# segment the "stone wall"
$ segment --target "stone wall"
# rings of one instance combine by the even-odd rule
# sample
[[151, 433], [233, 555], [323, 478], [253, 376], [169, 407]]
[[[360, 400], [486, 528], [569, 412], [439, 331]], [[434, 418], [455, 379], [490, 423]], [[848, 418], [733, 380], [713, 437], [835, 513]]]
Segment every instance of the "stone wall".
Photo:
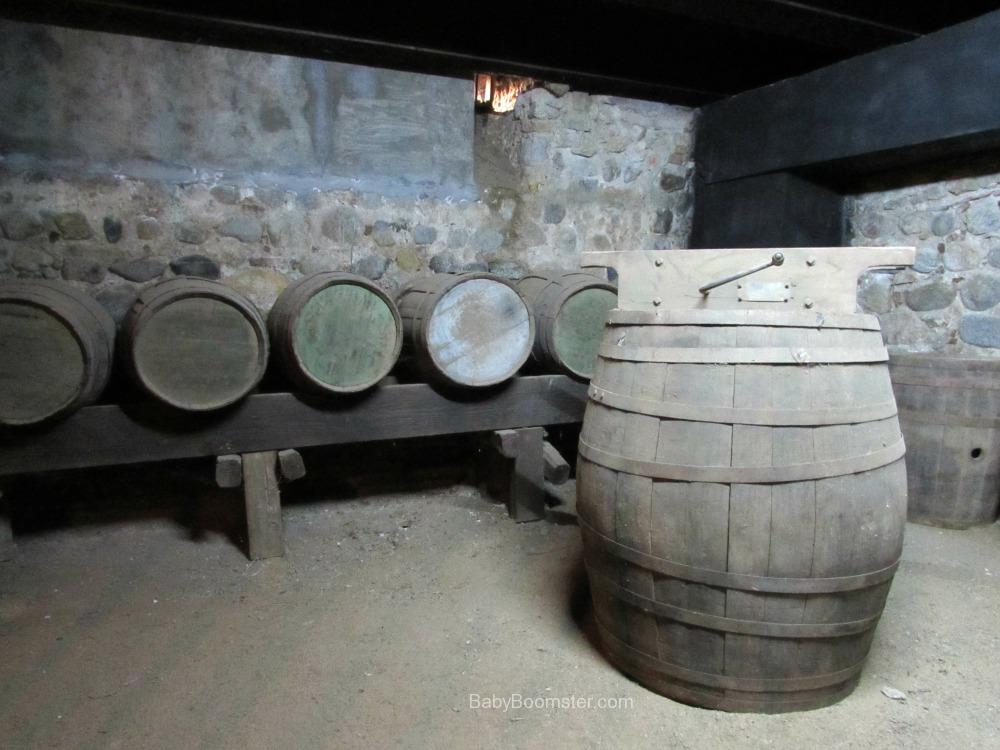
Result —
[[0, 81], [12, 104], [0, 111], [0, 277], [63, 278], [91, 291], [120, 318], [141, 285], [175, 274], [196, 274], [224, 280], [267, 309], [288, 280], [320, 269], [355, 270], [393, 291], [416, 272], [490, 269], [513, 278], [540, 266], [576, 267], [582, 250], [684, 247], [689, 229], [693, 109], [571, 92], [555, 85], [526, 92], [511, 115], [474, 115], [472, 82], [330, 63], [4, 22], [0, 24]]
[[859, 300], [864, 310], [879, 314], [887, 342], [893, 349], [907, 351], [944, 351], [954, 354], [1000, 356], [1000, 173], [947, 179], [854, 196], [849, 202], [849, 233], [853, 245], [912, 245], [918, 249], [914, 268], [893, 274], [868, 273], [859, 287]]

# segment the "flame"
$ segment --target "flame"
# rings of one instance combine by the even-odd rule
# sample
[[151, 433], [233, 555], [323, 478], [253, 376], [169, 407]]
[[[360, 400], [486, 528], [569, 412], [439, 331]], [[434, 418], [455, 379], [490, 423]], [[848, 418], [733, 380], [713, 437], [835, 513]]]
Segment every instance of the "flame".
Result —
[[535, 85], [534, 79], [514, 76], [487, 74], [476, 74], [475, 81], [476, 102], [483, 104], [489, 103], [493, 111], [498, 113], [509, 112], [514, 108], [518, 95]]

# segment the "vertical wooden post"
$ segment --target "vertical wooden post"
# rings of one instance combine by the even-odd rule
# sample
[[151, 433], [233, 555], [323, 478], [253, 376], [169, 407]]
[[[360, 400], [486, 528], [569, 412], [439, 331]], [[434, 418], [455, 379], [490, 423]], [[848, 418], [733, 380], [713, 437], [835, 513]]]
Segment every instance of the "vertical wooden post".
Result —
[[4, 496], [4, 492], [0, 489], [0, 561], [3, 561], [12, 559], [16, 548], [14, 541], [12, 529], [10, 507], [9, 500]]
[[511, 471], [507, 506], [510, 517], [518, 522], [538, 520], [545, 517], [546, 512], [544, 478], [544, 458], [543, 454], [544, 430], [540, 426], [507, 430], [501, 430], [494, 433], [497, 448], [503, 456], [514, 460]]
[[277, 451], [266, 451], [242, 454], [243, 481], [247, 521], [249, 557], [254, 560], [283, 556], [284, 550], [280, 495], [276, 471]]

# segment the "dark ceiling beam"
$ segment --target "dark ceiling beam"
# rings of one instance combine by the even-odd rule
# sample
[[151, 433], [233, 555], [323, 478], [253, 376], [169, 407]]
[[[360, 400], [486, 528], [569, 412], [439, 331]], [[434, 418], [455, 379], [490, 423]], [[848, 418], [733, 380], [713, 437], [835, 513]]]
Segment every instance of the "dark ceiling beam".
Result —
[[[432, 34], [416, 33], [420, 26], [383, 25], [370, 20], [367, 31], [345, 15], [330, 14], [314, 18], [286, 7], [287, 15], [275, 8], [232, 10], [238, 3], [159, 3], [154, 0], [56, 0], [50, 3], [33, 0], [6, 0], [0, 4], [0, 18], [176, 41], [331, 60], [470, 79], [475, 72], [492, 71], [568, 83], [581, 90], [669, 102], [694, 106], [717, 99], [731, 92], [666, 79], [656, 67], [618, 67], [599, 64], [561, 64], [551, 55], [504, 55], [493, 52], [504, 43], [477, 53], [462, 50], [463, 45], [476, 47], [475, 41], [445, 30], [441, 41], [409, 41], [432, 38]], [[429, 26], [440, 26], [435, 15], [443, 9], [431, 6], [424, 22]], [[274, 16], [287, 18], [287, 24], [270, 20]], [[330, 28], [344, 27], [344, 33]]]
[[656, 10], [668, 15], [689, 18], [722, 26], [757, 33], [794, 39], [852, 53], [857, 53], [912, 40], [920, 36], [919, 32], [803, 3], [784, 0], [732, 0], [720, 3], [701, 0], [613, 0], [619, 4], [637, 6]]
[[703, 182], [710, 183], [779, 171], [829, 172], [839, 177], [965, 153], [1000, 144], [1000, 59], [1000, 10], [904, 44], [850, 59], [808, 74], [749, 91], [702, 108], [696, 150], [697, 169]]

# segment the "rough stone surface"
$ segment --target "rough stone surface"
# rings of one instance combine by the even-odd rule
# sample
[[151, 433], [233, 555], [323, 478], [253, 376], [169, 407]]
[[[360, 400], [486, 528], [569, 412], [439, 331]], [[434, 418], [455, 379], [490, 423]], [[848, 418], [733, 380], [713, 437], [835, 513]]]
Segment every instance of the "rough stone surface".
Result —
[[270, 308], [281, 292], [289, 284], [289, 279], [282, 274], [271, 270], [256, 268], [249, 268], [225, 279], [226, 284], [233, 289], [246, 297], [259, 308], [265, 310]]
[[980, 273], [968, 278], [961, 287], [960, 294], [963, 305], [969, 310], [982, 311], [991, 308], [1000, 303], [1000, 277], [990, 274]]
[[92, 230], [84, 214], [75, 210], [74, 212], [64, 212], [56, 214], [53, 218], [54, 223], [63, 240], [82, 240], [89, 239], [93, 234]]
[[434, 255], [430, 260], [429, 265], [430, 270], [436, 273], [457, 273], [462, 269], [462, 265], [458, 257], [450, 252], [445, 252]]
[[352, 267], [352, 271], [357, 274], [371, 280], [378, 280], [383, 276], [388, 266], [388, 260], [383, 256], [376, 254], [372, 254], [355, 261]]
[[41, 268], [52, 265], [54, 260], [53, 256], [41, 250], [31, 247], [18, 247], [14, 252], [10, 264], [15, 270], [23, 272], [40, 272]]
[[237, 216], [229, 219], [218, 227], [217, 231], [221, 236], [234, 238], [244, 243], [254, 243], [260, 241], [263, 232], [263, 228], [260, 220], [250, 216]]
[[141, 217], [136, 226], [136, 236], [141, 240], [153, 240], [160, 236], [162, 229], [160, 224], [155, 218], [149, 217]]
[[525, 275], [526, 271], [523, 265], [517, 261], [506, 259], [497, 259], [489, 262], [488, 267], [489, 272], [506, 279], [513, 280], [521, 279]]
[[995, 236], [1000, 234], [1000, 210], [996, 198], [991, 197], [974, 202], [969, 208], [966, 214], [966, 225], [970, 233], [976, 235], [988, 235]]
[[472, 236], [470, 240], [470, 244], [475, 251], [489, 253], [494, 252], [500, 249], [504, 242], [504, 236], [502, 232], [492, 228], [484, 227], [477, 230]]
[[976, 346], [994, 349], [1000, 348], [1000, 317], [985, 314], [969, 313], [962, 316], [958, 329], [960, 337], [966, 342]]
[[361, 236], [363, 229], [362, 222], [354, 211], [346, 207], [335, 207], [322, 218], [321, 229], [323, 236], [338, 243], [349, 244], [357, 242]]
[[138, 290], [134, 287], [122, 284], [103, 289], [96, 295], [96, 299], [109, 313], [116, 323], [120, 324], [138, 296]]
[[936, 245], [923, 245], [917, 248], [913, 269], [925, 273], [930, 273], [939, 270], [943, 267], [943, 255]]
[[238, 203], [240, 199], [240, 191], [235, 185], [218, 185], [210, 189], [210, 193], [214, 199], [220, 203], [227, 205], [234, 205]]
[[26, 211], [17, 210], [6, 213], [0, 216], [0, 226], [2, 226], [4, 236], [8, 239], [16, 241], [26, 240], [41, 234], [44, 230], [44, 225], [37, 217]]
[[159, 260], [147, 257], [129, 261], [116, 263], [110, 266], [109, 270], [114, 274], [129, 281], [140, 283], [151, 281], [158, 278], [164, 274], [167, 267], [165, 263]]
[[82, 258], [72, 257], [66, 257], [63, 262], [62, 269], [62, 277], [67, 280], [83, 282], [91, 284], [98, 284], [105, 278], [106, 272], [106, 268], [99, 263]]
[[665, 171], [661, 173], [659, 182], [660, 188], [666, 192], [675, 192], [681, 190], [685, 187], [686, 181], [684, 176]]
[[214, 260], [202, 255], [187, 255], [170, 261], [170, 268], [178, 276], [191, 276], [214, 280], [220, 279], [221, 273], [220, 267]]
[[667, 208], [656, 212], [653, 228], [653, 233], [664, 235], [670, 232], [673, 222], [673, 212]]
[[939, 237], [943, 237], [949, 234], [955, 227], [954, 217], [949, 213], [940, 213], [935, 215], [931, 223], [931, 230], [933, 234]]
[[947, 332], [941, 329], [933, 329], [911, 310], [905, 309], [898, 309], [879, 316], [882, 328], [882, 335], [887, 345], [898, 349], [924, 352], [935, 351], [944, 347], [947, 341]]
[[398, 269], [406, 273], [414, 273], [420, 269], [423, 262], [420, 254], [414, 246], [404, 246], [397, 249], [395, 259]]
[[102, 226], [105, 237], [108, 242], [114, 244], [121, 240], [123, 232], [123, 225], [120, 220], [109, 216], [105, 216], [102, 222]]
[[195, 221], [189, 220], [179, 223], [175, 228], [175, 236], [178, 241], [183, 243], [199, 245], [204, 243], [209, 238], [209, 231], [207, 227]]
[[913, 287], [906, 292], [905, 297], [907, 306], [916, 311], [925, 311], [936, 310], [948, 307], [954, 300], [956, 296], [956, 291], [951, 285], [943, 281], [938, 280]]
[[423, 225], [416, 225], [412, 231], [413, 242], [418, 245], [429, 245], [435, 242], [437, 238], [437, 231], [435, 228]]
[[485, 262], [479, 261], [470, 261], [463, 266], [462, 271], [464, 273], [474, 273], [489, 272], [489, 266]]
[[892, 304], [891, 291], [891, 285], [892, 279], [890, 275], [882, 273], [870, 273], [863, 276], [859, 286], [858, 299], [863, 310], [873, 313], [888, 313]]
[[545, 206], [543, 218], [544, 222], [548, 224], [558, 224], [564, 219], [566, 212], [565, 206], [561, 204], [548, 204]]

